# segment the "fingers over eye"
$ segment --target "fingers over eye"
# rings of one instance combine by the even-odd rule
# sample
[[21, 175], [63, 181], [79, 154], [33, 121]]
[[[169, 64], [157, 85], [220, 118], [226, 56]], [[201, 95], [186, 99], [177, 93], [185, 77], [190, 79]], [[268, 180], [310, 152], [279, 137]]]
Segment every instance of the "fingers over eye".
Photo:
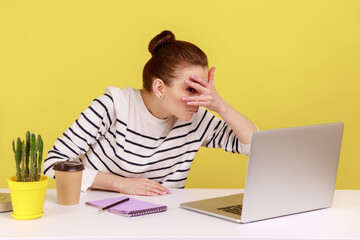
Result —
[[200, 77], [195, 75], [191, 75], [190, 78], [192, 81], [197, 83], [205, 87], [207, 87], [208, 83], [208, 82], [204, 80]]
[[196, 90], [197, 92], [202, 93], [207, 93], [209, 92], [208, 85], [204, 86], [197, 82], [195, 82], [191, 80], [187, 80], [185, 81], [188, 86]]
[[193, 101], [191, 102], [187, 102], [186, 104], [190, 106], [196, 106], [194, 107], [205, 106], [206, 108], [207, 104], [208, 106], [207, 101]]
[[198, 81], [199, 81], [203, 80], [198, 76], [194, 75], [191, 75], [190, 78], [191, 79]]
[[206, 95], [202, 95], [200, 96], [194, 96], [182, 97], [182, 101], [188, 101], [186, 102], [197, 101], [210, 101], [212, 100], [211, 96]]

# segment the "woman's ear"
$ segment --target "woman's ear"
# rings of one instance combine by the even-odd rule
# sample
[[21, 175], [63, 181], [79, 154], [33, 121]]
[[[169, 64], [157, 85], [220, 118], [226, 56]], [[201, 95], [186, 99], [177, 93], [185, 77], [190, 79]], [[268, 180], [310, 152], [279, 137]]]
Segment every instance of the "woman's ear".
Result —
[[162, 97], [163, 99], [165, 88], [164, 90], [164, 85], [165, 85], [163, 81], [160, 79], [155, 79], [153, 82], [153, 90], [156, 96], [161, 99]]

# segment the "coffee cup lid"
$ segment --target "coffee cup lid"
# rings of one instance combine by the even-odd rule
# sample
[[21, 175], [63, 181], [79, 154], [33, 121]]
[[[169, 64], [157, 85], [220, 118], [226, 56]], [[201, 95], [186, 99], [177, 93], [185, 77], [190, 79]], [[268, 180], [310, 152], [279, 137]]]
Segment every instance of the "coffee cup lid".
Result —
[[73, 161], [62, 161], [54, 163], [53, 168], [54, 170], [59, 171], [79, 171], [84, 170], [84, 166], [81, 162]]

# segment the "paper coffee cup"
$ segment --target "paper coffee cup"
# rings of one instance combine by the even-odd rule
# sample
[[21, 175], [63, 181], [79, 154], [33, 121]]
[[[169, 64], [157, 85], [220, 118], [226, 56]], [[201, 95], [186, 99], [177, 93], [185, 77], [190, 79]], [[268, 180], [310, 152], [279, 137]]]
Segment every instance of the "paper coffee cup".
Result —
[[73, 205], [79, 203], [82, 178], [84, 166], [81, 162], [71, 161], [61, 161], [63, 162], [58, 162], [53, 165], [53, 169], [55, 170], [55, 175], [57, 195], [57, 203], [61, 205]]

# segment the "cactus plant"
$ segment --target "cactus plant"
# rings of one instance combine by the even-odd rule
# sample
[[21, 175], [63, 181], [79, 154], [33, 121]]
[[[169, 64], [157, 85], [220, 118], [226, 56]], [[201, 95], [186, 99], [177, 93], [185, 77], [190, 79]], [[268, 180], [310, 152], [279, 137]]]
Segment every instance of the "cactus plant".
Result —
[[31, 135], [29, 131], [26, 134], [26, 140], [22, 141], [18, 138], [15, 145], [15, 141], [13, 141], [12, 145], [15, 157], [16, 170], [17, 182], [30, 182], [39, 181], [41, 175], [41, 171], [43, 150], [43, 140], [39, 134], [36, 139], [35, 133]]

